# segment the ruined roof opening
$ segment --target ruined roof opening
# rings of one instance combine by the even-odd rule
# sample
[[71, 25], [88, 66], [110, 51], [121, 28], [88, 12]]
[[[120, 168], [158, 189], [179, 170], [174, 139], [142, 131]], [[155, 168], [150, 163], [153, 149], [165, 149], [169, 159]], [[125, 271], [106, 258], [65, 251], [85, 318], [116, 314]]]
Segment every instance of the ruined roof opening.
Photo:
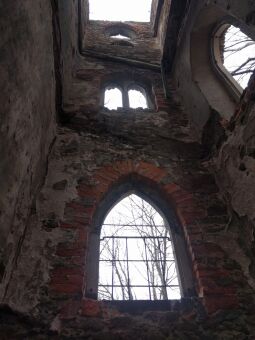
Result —
[[152, 0], [138, 0], [140, 1], [132, 0], [104, 0], [106, 1], [98, 0], [89, 0], [89, 5], [90, 11], [89, 16], [90, 20], [118, 21], [123, 21], [123, 22], [127, 21], [142, 22], [150, 22], [151, 10]]

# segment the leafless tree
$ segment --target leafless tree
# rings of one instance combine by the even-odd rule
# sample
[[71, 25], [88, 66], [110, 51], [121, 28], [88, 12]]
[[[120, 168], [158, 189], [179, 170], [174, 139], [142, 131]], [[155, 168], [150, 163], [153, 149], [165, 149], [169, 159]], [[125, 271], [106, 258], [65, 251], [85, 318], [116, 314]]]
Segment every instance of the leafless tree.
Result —
[[253, 72], [255, 68], [255, 41], [246, 35], [238, 28], [232, 25], [230, 25], [223, 33], [223, 62], [233, 77], [240, 83], [246, 78], [248, 80], [249, 77]]
[[[128, 196], [128, 205], [126, 206], [128, 214], [123, 213], [118, 217], [117, 224], [114, 220], [114, 227], [111, 232], [111, 237], [118, 235], [121, 231], [125, 231], [125, 236], [129, 237], [128, 230], [131, 230], [131, 235], [136, 235], [142, 240], [143, 246], [138, 246], [139, 256], [140, 260], [145, 264], [146, 270], [142, 270], [138, 262], [136, 268], [149, 289], [151, 299], [156, 300], [169, 299], [169, 291], [168, 287], [175, 286], [178, 281], [174, 262], [172, 245], [170, 239], [169, 229], [164, 225], [163, 218], [160, 226], [158, 222], [159, 218], [158, 212], [149, 204], [135, 195]], [[137, 298], [135, 287], [132, 283], [132, 275], [129, 275], [125, 261], [121, 260], [123, 253], [129, 251], [130, 253], [133, 249], [121, 249], [123, 246], [118, 238], [106, 238], [101, 249], [101, 259], [109, 263], [111, 262], [113, 274], [120, 287], [121, 292], [117, 293], [113, 287], [101, 285], [99, 287], [99, 294], [102, 299], [128, 299], [132, 300]]]

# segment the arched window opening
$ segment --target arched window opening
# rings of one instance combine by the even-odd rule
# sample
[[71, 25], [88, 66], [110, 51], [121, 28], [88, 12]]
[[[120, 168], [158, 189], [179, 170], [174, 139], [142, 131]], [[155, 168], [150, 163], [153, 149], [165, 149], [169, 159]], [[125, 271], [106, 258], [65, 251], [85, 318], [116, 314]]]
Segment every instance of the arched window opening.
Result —
[[[150, 92], [148, 85], [143, 87], [140, 84], [134, 83], [134, 81], [119, 78], [115, 83], [113, 79], [112, 82], [104, 87], [104, 96], [102, 96], [102, 100], [104, 107], [110, 110], [117, 110], [118, 108], [122, 108], [125, 110], [139, 109], [143, 110], [152, 109], [153, 107], [153, 102], [151, 96], [149, 96]], [[129, 41], [120, 41], [125, 44], [130, 44]]]
[[110, 38], [115, 39], [130, 40], [130, 37], [123, 35], [119, 33], [117, 34], [110, 35]]
[[127, 24], [121, 23], [123, 24], [117, 23], [119, 24], [114, 24], [110, 26], [105, 29], [105, 35], [113, 39], [132, 40], [136, 39], [137, 35], [134, 29], [134, 28]]
[[128, 90], [129, 104], [132, 109], [133, 108], [141, 108], [145, 109], [148, 108], [148, 105], [145, 93], [142, 89], [132, 88]]
[[100, 242], [99, 269], [98, 294], [98, 299], [105, 300], [168, 300], [181, 298], [180, 287], [175, 256], [170, 229], [165, 220], [155, 208], [142, 198], [134, 194], [131, 194], [125, 198], [113, 207], [105, 219], [101, 229]]
[[119, 107], [122, 107], [123, 105], [122, 93], [121, 90], [116, 87], [109, 88], [109, 87], [105, 89], [104, 98], [104, 107], [105, 107], [111, 110], [115, 110]]
[[255, 41], [248, 36], [237, 27], [228, 23], [224, 23], [218, 28], [214, 37], [214, 55], [216, 64], [221, 72], [221, 74], [226, 81], [233, 84], [229, 86], [235, 86], [239, 92], [239, 96], [242, 89], [246, 87], [252, 73], [255, 68]]
[[225, 67], [240, 85], [243, 89], [247, 86], [249, 79], [252, 73], [255, 68], [255, 41], [242, 32], [239, 28], [232, 25], [230, 25], [224, 32], [223, 60], [223, 63]]

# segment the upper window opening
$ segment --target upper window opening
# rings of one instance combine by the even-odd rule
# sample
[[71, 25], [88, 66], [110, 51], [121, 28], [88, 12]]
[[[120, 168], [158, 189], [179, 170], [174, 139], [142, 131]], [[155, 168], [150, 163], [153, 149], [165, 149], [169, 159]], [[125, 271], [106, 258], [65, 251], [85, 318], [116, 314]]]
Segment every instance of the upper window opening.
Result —
[[227, 70], [234, 78], [239, 84], [244, 89], [247, 85], [249, 80], [252, 73], [255, 68], [255, 41], [242, 32], [239, 28], [229, 24], [223, 32], [223, 57], [223, 64]]
[[131, 108], [141, 108], [145, 109], [148, 108], [147, 100], [145, 94], [143, 93], [144, 91], [136, 89], [130, 89], [128, 92], [129, 100], [129, 104]]
[[99, 274], [98, 293], [98, 298], [106, 300], [160, 300], [181, 299], [180, 286], [175, 258], [175, 254], [169, 227], [164, 219], [159, 212], [146, 201], [135, 194], [131, 194], [114, 206], [105, 219], [101, 229], [100, 242]]
[[104, 106], [109, 109], [111, 110], [115, 110], [119, 107], [122, 107], [123, 105], [122, 96], [122, 92], [116, 87], [112, 88], [106, 88], [104, 96]]
[[102, 0], [89, 0], [90, 15], [89, 13], [90, 20], [95, 20], [118, 21], [125, 21], [146, 22], [150, 21], [151, 8], [152, 0]]
[[119, 34], [116, 34], [109, 36], [113, 39], [120, 39], [125, 40], [129, 40], [131, 39], [127, 36], [126, 36]]
[[114, 24], [106, 28], [105, 32], [106, 36], [107, 36], [114, 39], [121, 39], [128, 40], [135, 39], [137, 35], [136, 34], [135, 30], [133, 28], [126, 24], [122, 24], [118, 23], [119, 24]]

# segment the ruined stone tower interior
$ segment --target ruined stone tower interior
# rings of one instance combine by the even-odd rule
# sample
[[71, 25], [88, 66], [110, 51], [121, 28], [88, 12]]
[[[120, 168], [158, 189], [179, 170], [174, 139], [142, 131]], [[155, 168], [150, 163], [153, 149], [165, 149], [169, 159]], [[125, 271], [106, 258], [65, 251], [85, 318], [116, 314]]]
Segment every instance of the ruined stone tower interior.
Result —
[[[241, 87], [223, 65], [224, 32], [232, 25], [240, 29], [251, 41], [255, 41], [255, 0], [151, 0], [149, 20], [97, 20], [92, 18], [93, 0], [0, 0], [0, 129], [0, 179], [0, 339], [70, 339], [113, 340], [210, 339], [235, 340], [255, 339], [255, 74], [249, 69], [247, 85]], [[111, 253], [112, 281], [101, 288], [99, 280], [99, 268], [105, 260], [99, 260], [101, 227], [113, 208], [129, 197], [136, 205], [138, 200], [157, 213], [164, 226], [172, 246], [171, 254], [161, 251], [159, 260], [152, 260], [158, 250], [146, 247], [146, 242], [163, 243], [154, 228], [150, 237], [140, 232], [141, 239], [152, 258], [139, 262], [137, 277], [130, 279], [128, 270], [137, 260], [137, 250], [123, 233], [116, 237], [114, 230], [109, 237], [113, 245], [122, 238], [126, 239], [125, 259], [118, 262]], [[171, 284], [152, 281], [150, 269], [154, 266], [160, 275], [168, 263], [174, 263], [176, 275]], [[113, 276], [120, 262], [128, 266], [121, 279], [128, 276], [127, 284]], [[127, 1], [133, 15], [141, 14], [140, 1]], [[135, 293], [141, 288], [151, 294], [146, 298]], [[139, 275], [149, 277], [145, 288], [143, 282]], [[103, 287], [109, 294], [99, 298]], [[177, 282], [178, 293], [170, 294]], [[101, 0], [103, 7], [109, 0]], [[148, 268], [142, 273], [144, 262]], [[103, 270], [103, 281], [108, 274]]]

